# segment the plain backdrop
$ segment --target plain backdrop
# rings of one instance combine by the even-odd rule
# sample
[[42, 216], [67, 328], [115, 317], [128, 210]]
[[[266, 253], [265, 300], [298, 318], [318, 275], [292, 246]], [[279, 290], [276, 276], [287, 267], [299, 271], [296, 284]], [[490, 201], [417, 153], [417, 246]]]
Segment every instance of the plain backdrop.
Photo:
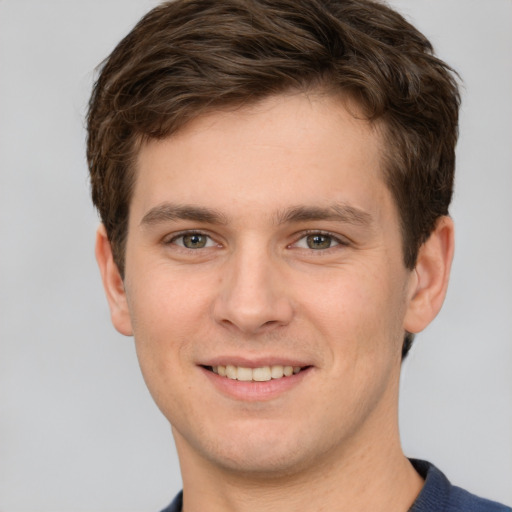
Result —
[[[159, 511], [181, 487], [178, 464], [168, 425], [151, 400], [140, 375], [131, 338], [123, 338], [110, 325], [109, 314], [93, 256], [93, 242], [98, 219], [90, 203], [85, 152], [84, 114], [96, 67], [155, 0], [0, 0], [0, 511], [5, 512], [87, 512]], [[457, 230], [457, 248], [449, 293], [441, 316], [418, 338], [412, 353], [404, 365], [400, 415], [404, 449], [408, 455], [428, 459], [440, 467], [453, 482], [484, 496], [512, 504], [512, 4], [508, 0], [398, 0], [391, 2], [430, 38], [440, 56], [460, 71], [464, 84], [455, 198], [452, 210]]]

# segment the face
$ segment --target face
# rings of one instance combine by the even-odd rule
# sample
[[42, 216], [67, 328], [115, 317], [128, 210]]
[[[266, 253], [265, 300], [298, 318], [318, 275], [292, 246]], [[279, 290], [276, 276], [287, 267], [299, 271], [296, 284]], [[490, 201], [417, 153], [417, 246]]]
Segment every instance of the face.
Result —
[[271, 98], [254, 106], [205, 116], [170, 138], [143, 145], [137, 163], [137, 178], [130, 210], [124, 290], [128, 310], [113, 320], [120, 331], [134, 334], [140, 366], [152, 396], [173, 427], [180, 456], [228, 471], [291, 473], [326, 461], [331, 457], [354, 456], [396, 428], [396, 408], [401, 346], [413, 279], [404, 266], [397, 208], [383, 180], [379, 134], [370, 124], [351, 115], [339, 99], [298, 94]]

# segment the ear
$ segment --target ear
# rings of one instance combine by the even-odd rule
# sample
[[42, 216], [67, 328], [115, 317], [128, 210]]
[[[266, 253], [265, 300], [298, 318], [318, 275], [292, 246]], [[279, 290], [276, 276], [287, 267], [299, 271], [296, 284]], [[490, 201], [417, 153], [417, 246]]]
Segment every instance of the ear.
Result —
[[417, 262], [412, 276], [409, 297], [409, 301], [404, 321], [404, 331], [415, 333], [422, 331], [436, 316], [440, 310], [446, 295], [454, 249], [454, 228], [452, 218], [444, 216], [438, 220], [435, 228], [426, 242], [420, 247]]
[[117, 331], [124, 335], [129, 336], [133, 334], [124, 284], [117, 266], [113, 258], [111, 243], [108, 239], [105, 228], [102, 223], [97, 231], [96, 238], [95, 253], [108, 303], [110, 308], [111, 318], [113, 324]]

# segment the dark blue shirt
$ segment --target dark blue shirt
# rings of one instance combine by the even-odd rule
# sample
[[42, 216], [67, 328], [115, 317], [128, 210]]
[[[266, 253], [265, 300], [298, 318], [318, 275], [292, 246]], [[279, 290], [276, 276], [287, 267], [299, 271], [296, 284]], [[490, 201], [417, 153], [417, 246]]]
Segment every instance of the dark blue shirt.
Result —
[[[408, 512], [512, 512], [512, 508], [500, 504], [486, 499], [480, 498], [456, 486], [451, 485], [445, 475], [434, 466], [428, 462], [417, 460], [411, 460], [411, 462], [419, 474], [425, 479], [425, 483], [420, 493], [414, 503]], [[161, 512], [181, 512], [182, 508], [182, 493], [180, 492], [169, 506]]]

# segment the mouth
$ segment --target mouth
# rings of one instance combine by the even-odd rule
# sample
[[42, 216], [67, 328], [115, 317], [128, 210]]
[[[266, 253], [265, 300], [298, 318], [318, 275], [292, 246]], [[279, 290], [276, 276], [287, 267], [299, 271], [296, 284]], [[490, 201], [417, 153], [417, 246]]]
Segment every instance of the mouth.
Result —
[[227, 379], [249, 382], [264, 382], [281, 379], [285, 379], [301, 372], [311, 367], [308, 366], [297, 366], [279, 365], [265, 366], [253, 368], [233, 365], [206, 366], [202, 366], [207, 370]]

